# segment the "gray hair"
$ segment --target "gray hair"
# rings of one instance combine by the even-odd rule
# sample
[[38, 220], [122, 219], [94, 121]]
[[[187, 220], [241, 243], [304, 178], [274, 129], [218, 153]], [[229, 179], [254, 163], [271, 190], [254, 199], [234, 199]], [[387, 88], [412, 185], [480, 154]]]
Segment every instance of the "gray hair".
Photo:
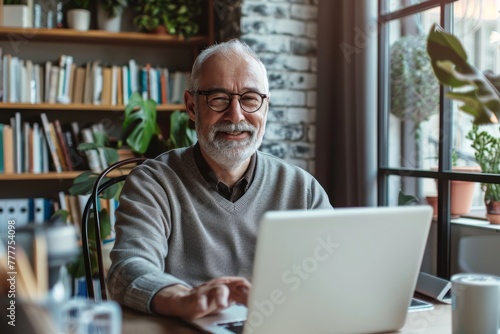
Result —
[[212, 45], [205, 49], [199, 54], [194, 63], [192, 69], [188, 87], [189, 91], [194, 92], [198, 90], [199, 86], [199, 81], [202, 67], [206, 60], [212, 56], [218, 54], [220, 54], [229, 59], [233, 57], [244, 58], [248, 56], [254, 59], [262, 66], [265, 76], [265, 85], [266, 93], [269, 89], [269, 84], [267, 76], [267, 72], [265, 66], [256, 53], [245, 43], [237, 39], [232, 39], [222, 43]]

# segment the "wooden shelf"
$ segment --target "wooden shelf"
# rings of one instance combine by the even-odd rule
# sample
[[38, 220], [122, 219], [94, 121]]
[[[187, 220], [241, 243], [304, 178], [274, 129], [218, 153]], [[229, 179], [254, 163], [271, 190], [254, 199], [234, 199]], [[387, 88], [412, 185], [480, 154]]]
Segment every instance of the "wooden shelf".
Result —
[[11, 174], [0, 174], [0, 181], [16, 181], [39, 180], [61, 180], [74, 179], [84, 171], [77, 171], [75, 172], [66, 172], [58, 173], [54, 172], [35, 174], [31, 173]]
[[[83, 64], [94, 59], [100, 59], [103, 63], [123, 63], [129, 58], [137, 59], [138, 63], [150, 63], [181, 70], [192, 66], [192, 61], [200, 50], [214, 43], [214, 0], [202, 1], [207, 10], [200, 22], [200, 27], [205, 35], [193, 36], [188, 39], [179, 36], [137, 32], [133, 31], [111, 32], [93, 29], [85, 32], [64, 28], [34, 28], [0, 27], [0, 48], [5, 45], [4, 52], [24, 59], [33, 58], [33, 62], [41, 64], [46, 61], [52, 61], [61, 54], [71, 54], [73, 49], [78, 57], [77, 65]], [[62, 123], [76, 122], [83, 127], [86, 123], [109, 122], [107, 130], [117, 139], [121, 135], [122, 117], [126, 105], [118, 106], [85, 104], [31, 103], [0, 103], [1, 121], [7, 124], [14, 113], [19, 112], [27, 122], [35, 122], [40, 113], [47, 113], [50, 120], [58, 119]], [[84, 171], [39, 173], [0, 174], [0, 179], [5, 185], [0, 192], [0, 198], [43, 197], [52, 197], [57, 191], [67, 191], [68, 186]], [[185, 107], [183, 102], [177, 104], [157, 105], [158, 117], [162, 117], [161, 128], [168, 134], [169, 117], [171, 112], [178, 110], [184, 111]], [[125, 168], [119, 171], [113, 172], [109, 176], [116, 176], [127, 172], [131, 169]], [[19, 50], [20, 43], [27, 48]], [[0, 13], [2, 7], [0, 2]]]
[[[124, 111], [125, 106], [121, 105], [119, 106], [84, 104], [57, 104], [43, 103], [39, 104], [17, 103], [0, 103], [0, 110], [34, 110], [71, 111], [97, 111], [102, 112], [111, 111], [109, 112]], [[184, 110], [185, 106], [182, 104], [170, 104], [166, 105], [157, 105], [157, 112], [169, 112], [177, 110]]]
[[110, 32], [99, 30], [91, 30], [84, 32], [71, 29], [63, 28], [50, 29], [44, 28], [35, 29], [31, 28], [22, 28], [0, 27], [0, 39], [14, 40], [19, 39], [38, 42], [78, 43], [106, 44], [123, 45], [143, 45], [161, 47], [182, 46], [187, 47], [200, 46], [209, 44], [209, 36], [192, 36], [187, 40], [177, 36], [148, 33], [134, 32]]
[[[0, 181], [32, 181], [55, 180], [72, 180], [86, 171], [72, 171], [70, 172], [63, 172], [59, 173], [55, 172], [41, 173], [37, 174], [31, 173], [23, 173], [17, 174], [13, 173], [5, 174], [0, 174]], [[130, 173], [131, 168], [123, 168], [118, 171], [111, 172], [108, 176], [113, 177], [121, 175]]]

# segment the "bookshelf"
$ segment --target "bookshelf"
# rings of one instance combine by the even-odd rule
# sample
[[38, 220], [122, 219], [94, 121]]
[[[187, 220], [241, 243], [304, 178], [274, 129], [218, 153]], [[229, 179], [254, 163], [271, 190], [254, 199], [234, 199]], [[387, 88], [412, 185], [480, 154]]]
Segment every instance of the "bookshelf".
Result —
[[0, 27], [0, 39], [4, 40], [8, 39], [22, 43], [26, 40], [33, 42], [48, 42], [85, 44], [86, 43], [102, 45], [121, 45], [125, 43], [130, 45], [139, 46], [150, 46], [170, 48], [174, 46], [178, 46], [186, 48], [201, 47], [210, 44], [213, 38], [210, 33], [206, 36], [194, 36], [187, 40], [176, 36], [144, 33], [136, 32], [109, 32], [98, 30], [91, 30], [84, 32], [71, 29], [51, 29], [39, 28], [35, 29], [25, 28]]
[[[117, 105], [113, 106], [109, 105], [76, 104], [60, 104], [42, 103], [38, 104], [16, 103], [0, 103], [0, 111], [5, 110], [19, 110], [23, 111], [28, 110], [51, 111], [85, 111], [108, 112], [119, 112], [123, 111], [124, 107], [123, 105]], [[160, 113], [165, 112], [169, 112], [181, 109], [185, 109], [183, 104], [168, 104], [166, 105], [158, 105], [156, 110]]]
[[[0, 174], [0, 181], [26, 181], [49, 180], [69, 180], [71, 181], [83, 172], [81, 171], [72, 171], [70, 172], [63, 172], [59, 173], [55, 172], [41, 173], [38, 174], [34, 173], [8, 174]], [[129, 169], [122, 168], [120, 172], [116, 172], [108, 174], [111, 177], [118, 176], [122, 173], [128, 173]]]
[[[56, 62], [61, 55], [71, 55], [75, 64], [82, 66], [89, 62], [99, 60], [102, 64], [122, 66], [132, 59], [141, 65], [148, 63], [180, 71], [189, 71], [196, 56], [201, 49], [214, 42], [213, 26], [214, 26], [213, 0], [205, 2], [207, 8], [206, 15], [200, 25], [200, 35], [191, 37], [187, 40], [174, 36], [127, 31], [118, 33], [95, 30], [84, 32], [67, 29], [40, 29], [0, 27], [0, 47], [3, 55], [8, 54], [39, 64], [49, 61]], [[20, 113], [23, 121], [30, 123], [41, 123], [40, 116], [44, 112], [51, 121], [58, 119], [61, 123], [76, 122], [83, 125], [93, 123], [106, 123], [106, 129], [111, 137], [120, 137], [124, 105], [101, 105], [77, 103], [64, 104], [56, 103], [16, 103], [0, 102], [0, 123], [7, 124], [16, 113]], [[0, 173], [0, 198], [27, 197], [55, 197], [58, 191], [64, 191], [71, 186], [73, 179], [84, 171], [71, 171], [55, 172], [51, 171], [44, 173], [26, 173], [10, 174]], [[167, 136], [169, 116], [172, 111], [185, 109], [183, 104], [157, 104], [158, 122]]]

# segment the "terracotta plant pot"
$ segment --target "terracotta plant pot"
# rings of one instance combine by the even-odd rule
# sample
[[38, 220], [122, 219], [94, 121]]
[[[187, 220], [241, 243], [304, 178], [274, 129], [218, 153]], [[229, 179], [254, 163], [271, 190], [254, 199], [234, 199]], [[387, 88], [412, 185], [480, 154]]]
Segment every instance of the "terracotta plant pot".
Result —
[[[452, 216], [457, 216], [469, 213], [471, 208], [474, 194], [475, 182], [452, 180], [450, 188], [450, 195], [451, 205], [450, 210]], [[469, 172], [467, 173], [481, 172], [481, 168], [478, 166], [455, 166], [451, 169], [456, 172]], [[433, 170], [437, 170], [437, 166], [436, 168], [432, 168]]]
[[485, 202], [487, 214], [487, 218], [491, 224], [500, 224], [500, 201], [496, 201], [490, 200], [485, 199]]
[[161, 35], [166, 35], [169, 33], [164, 25], [160, 25], [151, 31], [151, 33]]
[[427, 203], [433, 208], [433, 218], [437, 217], [437, 213], [438, 197], [436, 196], [427, 196], [426, 199]]
[[459, 181], [455, 180], [451, 182], [450, 192], [451, 194], [451, 206], [450, 210], [452, 215], [460, 215], [469, 213], [472, 205], [474, 190], [475, 182]]

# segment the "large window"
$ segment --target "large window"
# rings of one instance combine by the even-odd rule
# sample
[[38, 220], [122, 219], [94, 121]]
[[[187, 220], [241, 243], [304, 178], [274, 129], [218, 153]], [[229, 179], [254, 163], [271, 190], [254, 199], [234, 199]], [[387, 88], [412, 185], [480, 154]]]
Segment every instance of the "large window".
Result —
[[[480, 182], [500, 183], [500, 176], [481, 173], [475, 160], [471, 140], [466, 137], [472, 128], [472, 117], [459, 110], [461, 103], [454, 102], [444, 97], [449, 87], [441, 87], [434, 75], [427, 52], [427, 38], [432, 25], [437, 24], [460, 39], [471, 62], [481, 71], [489, 70], [500, 74], [500, 55], [499, 48], [500, 18], [497, 0], [470, 0], [446, 1], [379, 0], [380, 43], [379, 66], [379, 203], [386, 205], [398, 205], [400, 192], [417, 197], [421, 203], [437, 201], [438, 247], [437, 274], [443, 277], [449, 276], [450, 264], [450, 219], [459, 215], [485, 215], [484, 194]], [[467, 186], [471, 191], [470, 209], [459, 204], [458, 212], [451, 202], [459, 196], [451, 194], [458, 189], [462, 195], [466, 188], [458, 188], [457, 184]], [[500, 125], [481, 125], [481, 129], [498, 137]]]

